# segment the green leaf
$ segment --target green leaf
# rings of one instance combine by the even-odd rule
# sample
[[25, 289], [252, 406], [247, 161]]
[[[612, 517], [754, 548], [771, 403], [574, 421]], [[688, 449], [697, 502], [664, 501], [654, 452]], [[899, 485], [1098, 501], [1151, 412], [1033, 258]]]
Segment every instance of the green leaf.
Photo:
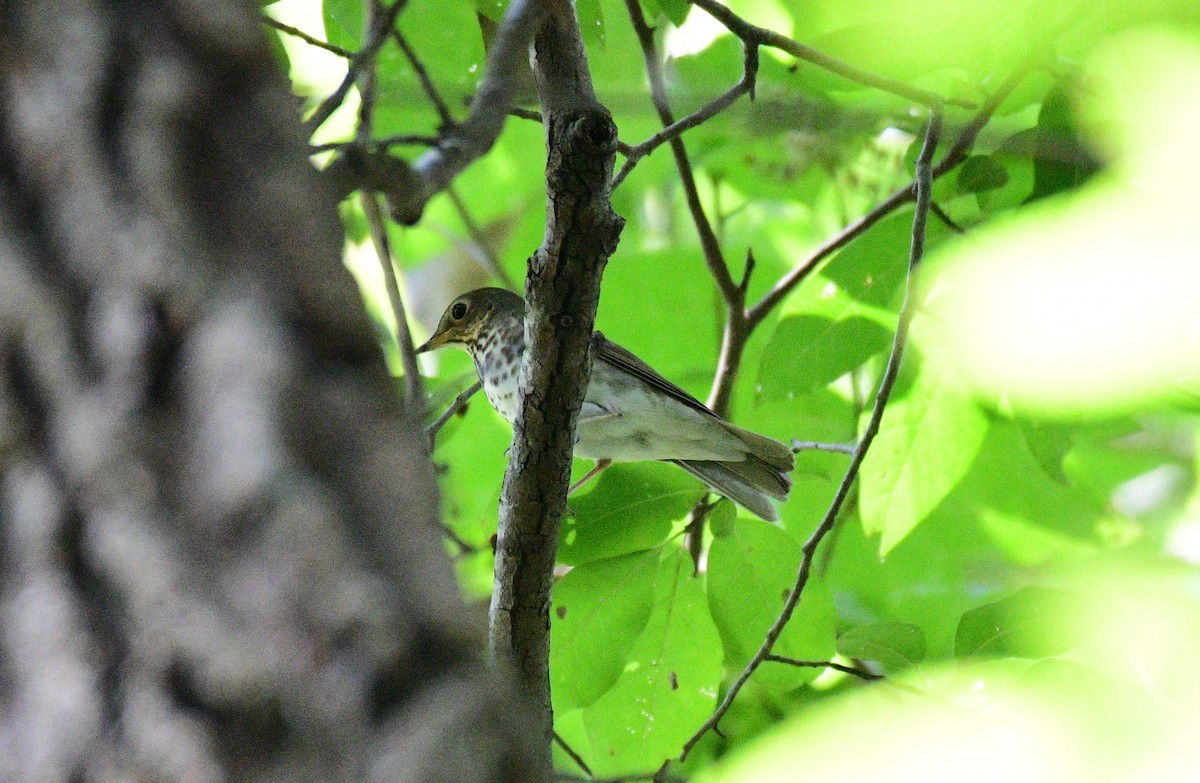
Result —
[[1074, 445], [1075, 440], [1069, 427], [1041, 421], [1019, 420], [1017, 424], [1031, 453], [1046, 474], [1056, 482], [1068, 487], [1071, 483], [1064, 470], [1064, 458]]
[[363, 9], [365, 4], [359, 0], [323, 0], [323, 14], [328, 43], [350, 50], [356, 50], [361, 46], [364, 23]]
[[495, 22], [499, 22], [507, 8], [511, 0], [473, 0], [474, 6], [478, 13]]
[[634, 643], [645, 627], [653, 606], [655, 578], [659, 563], [659, 552], [652, 551], [584, 564], [573, 569], [554, 586], [551, 616], [551, 680], [554, 710], [558, 712], [591, 705], [619, 679]]
[[[796, 578], [801, 556], [800, 544], [782, 529], [756, 519], [738, 518], [727, 534], [714, 537], [708, 556], [708, 585], [709, 605], [725, 646], [727, 666], [735, 669], [744, 666], [762, 645], [768, 630], [778, 617]], [[797, 660], [829, 660], [835, 649], [836, 615], [829, 590], [815, 574], [810, 575], [796, 610], [773, 648], [774, 654]], [[822, 669], [770, 664], [759, 668], [753, 677], [762, 685], [776, 691], [788, 691], [817, 677]]]
[[853, 627], [837, 638], [837, 650], [839, 654], [850, 658], [875, 661], [892, 671], [907, 668], [920, 662], [926, 654], [926, 639], [923, 630], [916, 625], [894, 622], [877, 622]]
[[577, 0], [576, 7], [579, 26], [585, 43], [594, 44], [603, 52], [605, 41], [605, 30], [603, 13], [599, 0]]
[[673, 547], [660, 563], [655, 577], [654, 606], [647, 624], [632, 646], [622, 673], [613, 687], [581, 714], [592, 756], [586, 759], [597, 777], [641, 773], [659, 768], [665, 760], [679, 755], [683, 744], [714, 709], [722, 669], [720, 640], [707, 607], [701, 580], [692, 576], [692, 560], [680, 549]]
[[999, 601], [971, 609], [962, 615], [955, 637], [955, 654], [961, 658], [973, 656], [1006, 656], [1028, 658], [1042, 658], [1061, 654], [1078, 645], [1082, 640], [1086, 627], [1086, 618], [1083, 611], [1085, 596], [1075, 591], [1030, 585]]
[[1045, 97], [1038, 120], [1036, 146], [1034, 156], [1034, 186], [1027, 202], [1033, 202], [1054, 194], [1077, 188], [1099, 171], [1100, 165], [1080, 137], [1071, 109], [1071, 93], [1064, 87], [1056, 87]]
[[663, 375], [702, 400], [707, 395], [719, 350], [722, 327], [711, 286], [680, 286], [679, 281], [707, 274], [702, 253], [695, 247], [672, 248], [653, 252], [640, 252], [623, 246], [618, 262], [607, 267], [596, 324], [605, 336], [632, 351]]
[[763, 396], [767, 399], [778, 399], [788, 395], [802, 394], [826, 385], [859, 366], [872, 356], [887, 349], [891, 341], [890, 330], [864, 317], [852, 317], [837, 321], [810, 316], [795, 316], [782, 319], [764, 351], [759, 377]]
[[[820, 275], [832, 281], [849, 296], [858, 301], [879, 306], [890, 306], [895, 299], [897, 291], [906, 274], [909, 259], [913, 215], [911, 210], [901, 210], [880, 222], [830, 262]], [[948, 230], [937, 221], [929, 221], [927, 228], [927, 250], [945, 237]], [[828, 296], [828, 292], [818, 289], [809, 292], [811, 296]]]
[[664, 463], [646, 462], [614, 465], [596, 479], [592, 490], [583, 496], [569, 498], [569, 505], [574, 514], [568, 516], [562, 527], [559, 551], [559, 562], [574, 565], [652, 548], [662, 543], [670, 532], [673, 523], [685, 515], [706, 491], [702, 485], [677, 467]]
[[687, 0], [645, 0], [648, 7], [655, 8], [669, 19], [676, 26], [683, 24], [691, 8], [691, 3]]
[[885, 555], [898, 544], [933, 510], [968, 471], [984, 439], [989, 423], [950, 366], [922, 360], [913, 384], [902, 397], [893, 396], [884, 414], [879, 432], [864, 461], [861, 472], [860, 508], [865, 528], [869, 534], [881, 533], [880, 554]]
[[974, 155], [967, 159], [959, 170], [957, 176], [957, 188], [960, 193], [977, 193], [995, 190], [1004, 186], [1008, 180], [1008, 174], [1006, 168], [991, 156], [985, 155]]

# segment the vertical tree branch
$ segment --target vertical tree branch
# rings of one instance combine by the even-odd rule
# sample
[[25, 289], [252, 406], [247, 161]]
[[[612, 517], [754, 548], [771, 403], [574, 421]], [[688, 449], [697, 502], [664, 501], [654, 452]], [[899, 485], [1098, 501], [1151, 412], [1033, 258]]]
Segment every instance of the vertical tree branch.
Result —
[[530, 260], [527, 276], [526, 353], [518, 379], [521, 399], [501, 500], [494, 587], [490, 612], [490, 640], [493, 657], [513, 660], [524, 688], [541, 708], [537, 724], [529, 728], [544, 748], [547, 780], [551, 769], [552, 716], [549, 683], [549, 607], [559, 529], [565, 511], [576, 421], [590, 375], [590, 348], [603, 268], [616, 245], [624, 222], [610, 210], [609, 187], [618, 136], [608, 111], [595, 100], [573, 5], [566, 0], [542, 0], [548, 13], [535, 38], [533, 64], [547, 137], [547, 223], [543, 244]]
[[439, 146], [426, 152], [412, 166], [419, 179], [419, 186], [414, 192], [394, 197], [389, 206], [393, 216], [400, 223], [410, 225], [418, 221], [428, 200], [446, 187], [472, 162], [490, 149], [501, 131], [519, 85], [518, 70], [523, 67], [529, 45], [547, 10], [547, 0], [512, 0], [501, 22], [488, 57], [484, 78], [470, 108], [468, 118], [445, 135]]

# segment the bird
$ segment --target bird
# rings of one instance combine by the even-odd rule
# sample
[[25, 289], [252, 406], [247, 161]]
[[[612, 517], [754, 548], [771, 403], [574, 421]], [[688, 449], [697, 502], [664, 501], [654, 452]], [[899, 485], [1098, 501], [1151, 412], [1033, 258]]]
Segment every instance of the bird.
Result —
[[[794, 454], [786, 444], [731, 424], [627, 350], [597, 333], [593, 341], [593, 367], [578, 419], [574, 456], [597, 460], [596, 472], [611, 462], [668, 461], [687, 471], [715, 492], [739, 504], [766, 521], [777, 521], [778, 513], [770, 498], [785, 502], [791, 486], [790, 472], [794, 467]], [[448, 345], [462, 347], [471, 355], [488, 402], [511, 426], [519, 411], [518, 375], [525, 347], [524, 329], [525, 301], [508, 289], [488, 287], [462, 294], [447, 306], [432, 336], [416, 350], [418, 354]]]

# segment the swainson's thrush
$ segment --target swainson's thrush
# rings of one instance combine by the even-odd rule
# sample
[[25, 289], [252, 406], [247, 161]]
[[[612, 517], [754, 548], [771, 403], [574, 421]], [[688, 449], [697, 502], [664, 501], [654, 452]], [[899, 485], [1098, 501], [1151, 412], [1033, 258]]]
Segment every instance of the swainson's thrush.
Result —
[[[767, 497], [785, 501], [792, 482], [787, 474], [794, 467], [793, 453], [784, 443], [737, 427], [721, 418], [683, 390], [663, 377], [632, 353], [606, 339], [599, 339], [589, 385], [578, 417], [575, 456], [621, 462], [665, 459], [680, 466], [714, 490], [767, 520], [776, 520], [777, 512]], [[471, 354], [489, 402], [511, 425], [518, 411], [517, 377], [524, 350], [524, 300], [515, 294], [499, 288], [482, 288], [460, 296], [446, 309], [433, 336], [417, 350], [422, 352], [450, 344], [462, 345]]]

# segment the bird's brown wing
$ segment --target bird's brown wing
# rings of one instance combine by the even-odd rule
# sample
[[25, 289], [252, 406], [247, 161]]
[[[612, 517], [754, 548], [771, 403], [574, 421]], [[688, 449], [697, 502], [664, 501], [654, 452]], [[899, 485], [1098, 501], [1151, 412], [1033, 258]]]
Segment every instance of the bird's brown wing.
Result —
[[600, 335], [597, 358], [638, 378], [652, 388], [696, 410], [717, 418], [719, 417], [698, 400], [660, 374], [632, 353]]

